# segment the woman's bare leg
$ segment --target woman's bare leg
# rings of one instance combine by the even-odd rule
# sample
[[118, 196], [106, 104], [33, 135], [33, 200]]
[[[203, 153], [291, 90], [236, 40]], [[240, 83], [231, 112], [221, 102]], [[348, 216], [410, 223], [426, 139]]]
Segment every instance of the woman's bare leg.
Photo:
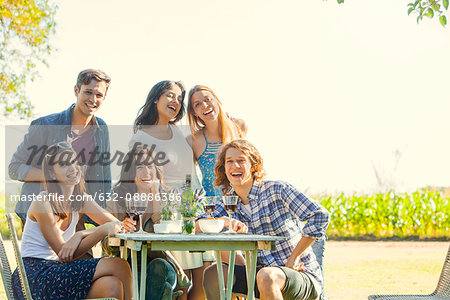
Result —
[[209, 261], [203, 261], [203, 266], [192, 270], [192, 280], [193, 284], [191, 289], [190, 289], [188, 297], [189, 300], [205, 300], [205, 295], [203, 289], [203, 274], [205, 269], [213, 263]]
[[117, 277], [111, 276], [103, 276], [94, 281], [91, 286], [88, 292], [86, 297], [87, 299], [102, 298], [112, 297], [121, 300], [123, 299], [124, 293], [122, 281], [120, 281]]
[[[116, 257], [111, 258], [102, 258], [98, 263], [93, 278], [93, 283], [88, 293], [88, 298], [111, 297], [115, 297], [119, 299], [132, 300], [132, 294], [131, 271], [128, 263], [123, 259]], [[113, 284], [117, 285], [120, 280], [121, 297], [111, 295], [109, 294], [117, 293], [117, 287], [112, 287], [109, 285]], [[114, 279], [108, 277], [114, 277]], [[99, 280], [99, 283], [95, 283]]]
[[[182, 290], [183, 292], [183, 294], [177, 298], [180, 300], [188, 300], [188, 292], [189, 288], [186, 288], [182, 289], [178, 288], [175, 290]], [[192, 282], [191, 269], [184, 269], [184, 272], [191, 282]]]
[[[206, 299], [211, 300], [220, 300], [220, 292], [219, 287], [218, 274], [217, 265], [212, 265], [207, 267], [204, 273], [203, 280], [203, 287], [206, 297]], [[225, 288], [227, 286], [228, 272], [228, 264], [222, 264]], [[238, 300], [239, 298], [232, 293], [232, 300]], [[237, 277], [233, 276], [233, 285], [235, 282]]]

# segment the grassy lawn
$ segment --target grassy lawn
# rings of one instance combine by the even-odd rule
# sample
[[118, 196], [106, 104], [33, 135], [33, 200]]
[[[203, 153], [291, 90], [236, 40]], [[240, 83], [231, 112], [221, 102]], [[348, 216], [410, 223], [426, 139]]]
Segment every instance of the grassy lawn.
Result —
[[[329, 299], [367, 299], [368, 294], [391, 293], [425, 294], [432, 292], [436, 286], [449, 244], [448, 242], [360, 242], [350, 241], [346, 242], [328, 241], [325, 258], [326, 288]], [[6, 241], [8, 257], [13, 258], [13, 252], [10, 242]], [[0, 284], [0, 299], [6, 299], [3, 289], [3, 284]]]
[[328, 241], [325, 258], [325, 276], [327, 296], [331, 299], [366, 299], [369, 294], [397, 293], [416, 294], [426, 294], [434, 291], [442, 268], [449, 244], [449, 242], [344, 242]]

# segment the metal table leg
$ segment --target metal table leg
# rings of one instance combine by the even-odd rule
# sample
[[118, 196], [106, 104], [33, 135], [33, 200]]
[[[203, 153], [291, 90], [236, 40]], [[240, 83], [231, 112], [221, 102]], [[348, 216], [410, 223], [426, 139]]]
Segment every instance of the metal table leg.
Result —
[[133, 292], [133, 296], [135, 299], [139, 299], [138, 280], [137, 261], [137, 251], [133, 249], [131, 249], [132, 274], [132, 282]]
[[250, 265], [247, 265], [246, 268], [250, 267], [248, 284], [248, 294], [247, 296], [248, 300], [254, 300], [254, 284], [256, 276], [256, 272], [257, 254], [257, 249], [250, 251], [251, 255], [251, 260]]
[[251, 259], [251, 252], [249, 251], [245, 251], [246, 268], [246, 274], [247, 284], [249, 288], [250, 277], [251, 273], [251, 271], [250, 273]]
[[127, 260], [128, 256], [128, 253], [127, 248], [125, 244], [126, 243], [125, 241], [123, 246], [120, 246], [120, 254], [122, 259]]
[[231, 300], [232, 296], [233, 277], [234, 275], [235, 256], [235, 250], [231, 250], [233, 251], [230, 251], [230, 257], [228, 273], [227, 285], [226, 294], [226, 298], [227, 300]]
[[220, 251], [215, 251], [216, 256], [217, 268], [218, 273], [220, 298], [221, 300], [225, 300], [225, 290], [223, 272], [222, 263]]
[[145, 245], [142, 245], [141, 256], [141, 265], [140, 292], [140, 299], [143, 300], [145, 299], [146, 287], [146, 282], [147, 262], [147, 245], [143, 244]]

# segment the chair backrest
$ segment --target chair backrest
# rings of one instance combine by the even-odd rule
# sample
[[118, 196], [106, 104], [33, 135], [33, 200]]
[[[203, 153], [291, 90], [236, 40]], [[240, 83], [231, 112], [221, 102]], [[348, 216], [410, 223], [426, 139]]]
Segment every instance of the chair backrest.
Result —
[[12, 288], [12, 276], [11, 269], [7, 256], [2, 237], [0, 236], [0, 270], [5, 291], [8, 300], [14, 300], [14, 298]]
[[23, 294], [27, 300], [32, 300], [31, 292], [29, 286], [22, 258], [21, 256], [16, 233], [12, 216], [10, 213], [6, 213], [6, 217], [9, 229], [11, 234], [11, 238], [13, 246], [15, 256], [17, 264], [17, 267], [21, 284], [21, 289], [22, 287]]
[[450, 244], [449, 247], [447, 254], [442, 271], [441, 272], [438, 284], [436, 288], [436, 289], [432, 295], [434, 295], [444, 297], [450, 297]]

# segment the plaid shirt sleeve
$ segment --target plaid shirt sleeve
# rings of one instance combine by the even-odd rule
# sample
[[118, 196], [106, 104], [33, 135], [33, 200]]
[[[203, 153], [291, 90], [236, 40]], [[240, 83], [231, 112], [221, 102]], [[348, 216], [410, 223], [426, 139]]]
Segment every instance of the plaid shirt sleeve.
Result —
[[330, 221], [330, 213], [320, 204], [316, 201], [308, 197], [296, 189], [295, 187], [288, 183], [282, 181], [282, 197], [288, 210], [293, 214], [301, 221], [306, 223], [302, 230], [302, 236], [304, 236], [319, 239], [326, 237], [325, 233]]
[[222, 201], [218, 201], [216, 204], [215, 209], [212, 216], [216, 218], [219, 218], [223, 216], [228, 216], [227, 212], [226, 212]]

